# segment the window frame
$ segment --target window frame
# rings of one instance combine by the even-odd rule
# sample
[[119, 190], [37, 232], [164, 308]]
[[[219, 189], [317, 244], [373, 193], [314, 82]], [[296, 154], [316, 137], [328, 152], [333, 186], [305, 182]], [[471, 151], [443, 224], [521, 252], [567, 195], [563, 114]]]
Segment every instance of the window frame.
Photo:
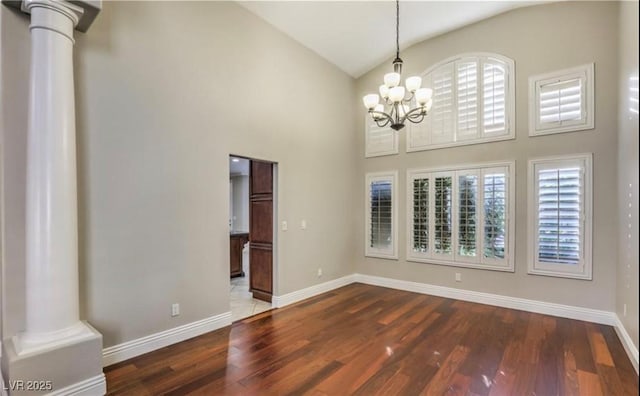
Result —
[[[421, 128], [420, 124], [414, 124], [408, 125], [406, 140], [406, 152], [414, 152], [469, 145], [509, 140], [515, 139], [515, 132], [516, 128], [515, 121], [515, 60], [500, 54], [487, 52], [472, 52], [470, 53], [462, 53], [445, 59], [427, 68], [421, 75], [424, 81], [430, 73], [448, 65], [453, 68], [453, 78], [457, 81], [455, 66], [459, 63], [473, 59], [477, 61], [477, 69], [478, 81], [482, 81], [483, 67], [486, 60], [492, 58], [504, 63], [506, 67], [505, 90], [505, 126], [506, 134], [498, 135], [493, 134], [485, 135], [481, 126], [479, 124], [476, 138], [467, 137], [456, 140], [458, 114], [457, 104], [453, 106], [453, 132], [454, 142], [432, 143], [417, 145], [412, 145], [412, 136], [416, 128]], [[479, 117], [484, 115], [484, 98], [480, 94], [477, 106]], [[485, 86], [480, 82], [477, 89], [482, 90]]]
[[[365, 173], [365, 257], [370, 257], [397, 260], [398, 256], [397, 242], [398, 240], [398, 202], [397, 200], [398, 194], [397, 190], [398, 170], [393, 171], [373, 172]], [[391, 228], [391, 247], [387, 249], [374, 248], [369, 246], [371, 235], [371, 184], [376, 181], [389, 181], [391, 184]]]
[[[587, 280], [592, 280], [592, 236], [593, 230], [592, 226], [593, 210], [593, 153], [583, 153], [535, 158], [529, 160], [528, 169], [528, 195], [528, 274]], [[580, 263], [576, 269], [580, 270], [563, 268], [563, 264], [545, 263], [538, 260], [539, 239], [538, 226], [538, 194], [539, 184], [537, 176], [537, 166], [541, 165], [543, 169], [568, 167], [577, 165], [581, 166], [583, 180], [582, 193], [584, 198], [581, 210], [582, 223], [581, 246], [581, 254]]]
[[[515, 272], [515, 240], [516, 236], [515, 219], [516, 199], [515, 160], [505, 161], [468, 164], [439, 167], [407, 169], [406, 174], [407, 181], [406, 212], [407, 217], [406, 238], [406, 261], [411, 262], [509, 272]], [[452, 238], [450, 259], [441, 254], [437, 254], [433, 251], [435, 236], [431, 230], [436, 226], [429, 226], [428, 252], [413, 252], [413, 217], [414, 213], [413, 202], [413, 183], [414, 179], [429, 178], [429, 220], [434, 221], [435, 203], [434, 199], [435, 189], [434, 176], [452, 174]], [[493, 171], [497, 169], [506, 170], [506, 178], [505, 203], [507, 207], [505, 215], [505, 259], [484, 258], [484, 193], [482, 189], [484, 185], [483, 177], [487, 171]], [[458, 184], [459, 176], [472, 174], [478, 177], [477, 187], [476, 224], [477, 235], [476, 240], [476, 257], [461, 258], [457, 253], [459, 243], [458, 238], [459, 219]]]
[[[532, 76], [529, 77], [529, 136], [531, 137], [562, 133], [572, 132], [595, 129], [595, 112], [594, 63], [589, 63], [583, 65]], [[584, 121], [561, 121], [554, 123], [541, 124], [539, 120], [540, 106], [540, 88], [546, 84], [557, 83], [572, 80], [577, 78], [583, 79], [584, 84], [581, 93], [582, 102], [585, 104], [584, 114], [585, 113]]]

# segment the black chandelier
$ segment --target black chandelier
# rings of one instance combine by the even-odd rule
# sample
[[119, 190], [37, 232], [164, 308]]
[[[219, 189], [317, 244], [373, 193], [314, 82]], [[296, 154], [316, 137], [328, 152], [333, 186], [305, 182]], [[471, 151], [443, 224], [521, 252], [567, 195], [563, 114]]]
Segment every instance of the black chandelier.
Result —
[[[422, 81], [421, 77], [415, 76], [405, 79], [405, 86], [400, 85], [403, 61], [399, 56], [399, 0], [396, 0], [396, 58], [392, 61], [394, 72], [384, 74], [384, 84], [380, 85], [379, 94], [368, 94], [363, 97], [363, 102], [369, 113], [380, 128], [388, 125], [395, 130], [403, 129], [405, 121], [416, 123], [423, 121], [432, 105], [432, 89], [426, 88], [421, 88]], [[385, 103], [380, 103], [381, 97]]]

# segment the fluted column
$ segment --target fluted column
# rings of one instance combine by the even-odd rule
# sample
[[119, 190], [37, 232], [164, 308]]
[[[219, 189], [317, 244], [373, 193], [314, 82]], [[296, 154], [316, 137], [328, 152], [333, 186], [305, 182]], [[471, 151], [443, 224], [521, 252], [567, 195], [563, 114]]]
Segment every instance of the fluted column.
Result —
[[73, 32], [83, 12], [82, 8], [66, 1], [56, 0], [25, 0], [21, 8], [31, 14], [30, 34], [31, 40], [30, 89], [27, 156], [26, 233], [26, 315], [25, 332], [20, 335], [18, 341], [19, 349], [27, 351], [50, 343], [89, 335], [79, 318], [77, 213], [75, 108], [73, 70]]

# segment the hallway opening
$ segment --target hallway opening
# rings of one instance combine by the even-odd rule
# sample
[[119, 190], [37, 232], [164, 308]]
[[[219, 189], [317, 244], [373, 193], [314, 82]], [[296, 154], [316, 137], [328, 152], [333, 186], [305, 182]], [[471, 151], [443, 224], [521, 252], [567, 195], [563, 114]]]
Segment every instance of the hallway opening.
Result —
[[273, 291], [273, 272], [274, 198], [274, 163], [256, 160], [231, 154], [229, 158], [229, 215], [230, 279], [230, 306], [233, 322], [263, 312], [272, 308], [271, 299]]

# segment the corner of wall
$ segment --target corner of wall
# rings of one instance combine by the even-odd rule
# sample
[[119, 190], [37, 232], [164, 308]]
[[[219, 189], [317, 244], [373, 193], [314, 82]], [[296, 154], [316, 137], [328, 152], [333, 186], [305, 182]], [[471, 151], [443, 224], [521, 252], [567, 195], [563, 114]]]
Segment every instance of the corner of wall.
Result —
[[638, 350], [639, 309], [638, 298], [638, 269], [639, 265], [638, 242], [639, 219], [638, 210], [639, 195], [638, 146], [638, 41], [638, 1], [617, 3], [619, 7], [618, 36], [618, 67], [619, 81], [617, 129], [618, 147], [617, 169], [618, 179], [618, 250], [616, 300], [616, 312], [619, 323], [618, 327], [622, 327], [625, 342], [625, 348], [635, 350], [635, 363], [637, 372]]

